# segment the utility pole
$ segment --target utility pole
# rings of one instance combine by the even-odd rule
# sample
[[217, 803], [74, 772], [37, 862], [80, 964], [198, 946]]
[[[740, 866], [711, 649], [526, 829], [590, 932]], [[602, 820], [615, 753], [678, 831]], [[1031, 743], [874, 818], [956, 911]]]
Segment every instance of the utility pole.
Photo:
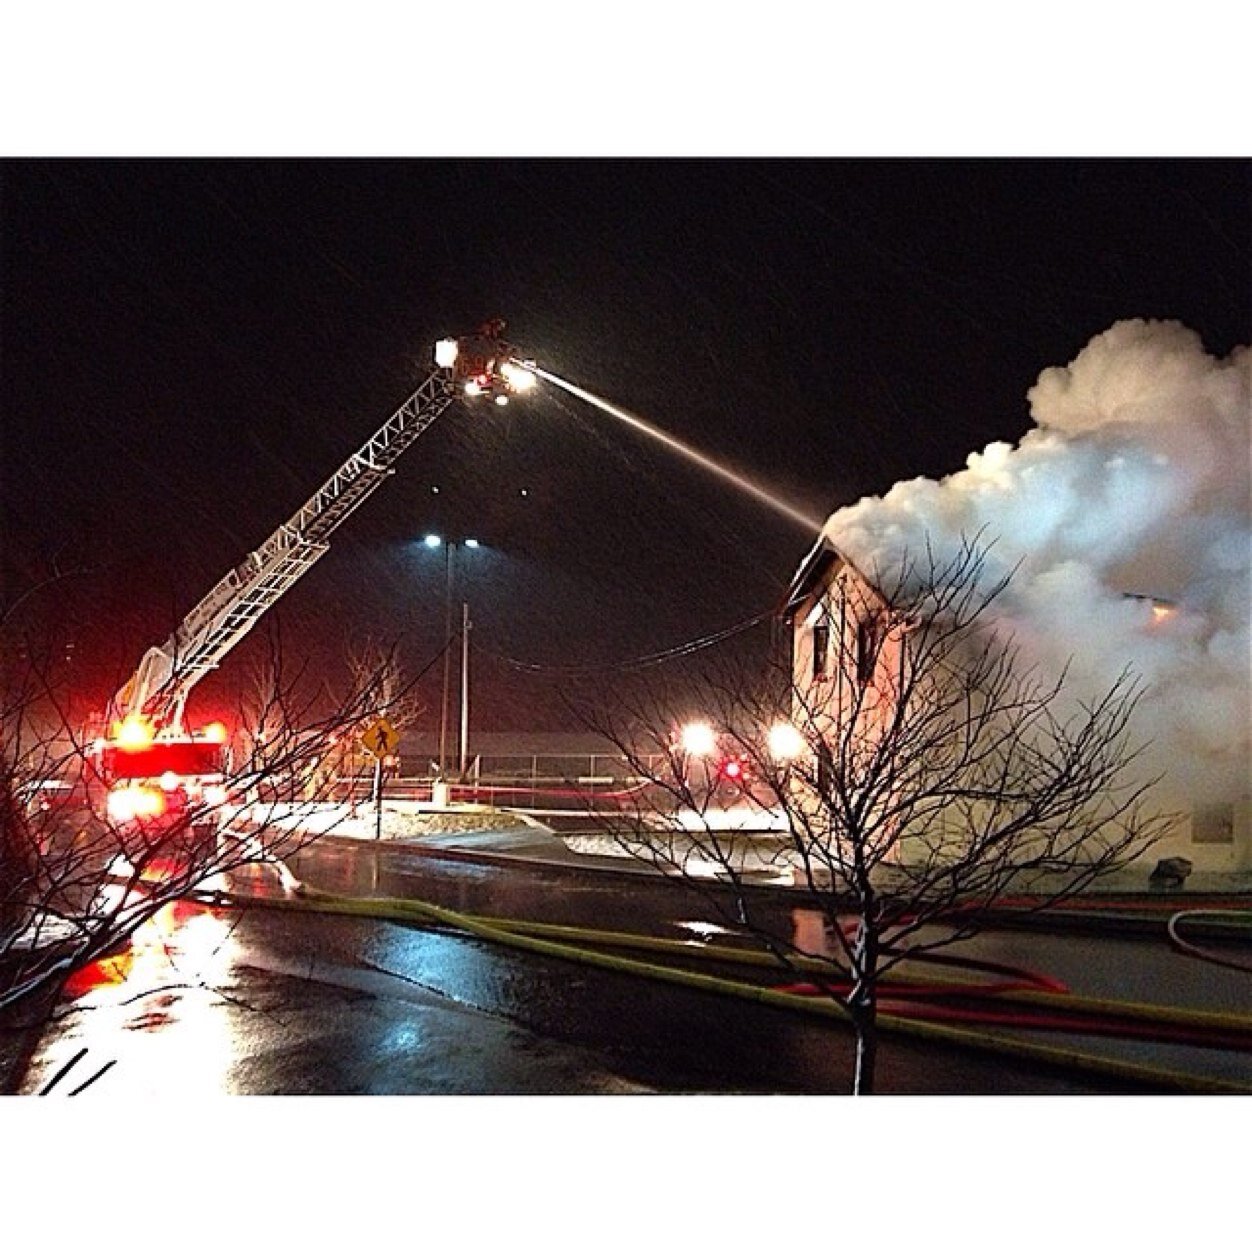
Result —
[[[448, 739], [451, 695], [451, 679], [452, 611], [458, 547], [474, 550], [480, 547], [478, 539], [466, 538], [456, 541], [447, 541], [434, 533], [426, 535], [424, 542], [429, 549], [443, 545], [445, 554], [445, 623], [443, 661], [443, 675], [439, 740], [439, 784], [446, 791], [449, 751]], [[459, 772], [462, 779], [465, 773], [468, 751], [469, 667], [469, 632], [471, 627], [468, 603], [462, 602], [461, 644], [460, 723], [458, 742]]]
[[439, 773], [441, 782], [446, 780], [446, 747], [449, 710], [452, 627], [452, 599], [454, 560], [456, 543], [448, 542], [445, 546], [445, 640], [443, 662], [443, 675], [439, 745]]
[[460, 707], [459, 764], [459, 778], [464, 781], [467, 765], [469, 714], [469, 634], [471, 627], [468, 602], [462, 602], [461, 644], [461, 684]]

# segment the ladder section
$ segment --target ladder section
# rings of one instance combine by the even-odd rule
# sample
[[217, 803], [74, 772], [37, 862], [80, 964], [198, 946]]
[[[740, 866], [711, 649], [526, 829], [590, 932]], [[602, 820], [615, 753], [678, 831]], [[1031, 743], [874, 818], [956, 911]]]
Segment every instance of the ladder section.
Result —
[[239, 565], [227, 573], [186, 618], [160, 649], [152, 649], [141, 670], [140, 689], [132, 692], [131, 706], [162, 722], [178, 722], [188, 693], [205, 674], [217, 666], [261, 617], [326, 552], [330, 535], [392, 472], [396, 460], [439, 417], [455, 397], [447, 371], [437, 368], [358, 452], [354, 453], [288, 521], [281, 526]]

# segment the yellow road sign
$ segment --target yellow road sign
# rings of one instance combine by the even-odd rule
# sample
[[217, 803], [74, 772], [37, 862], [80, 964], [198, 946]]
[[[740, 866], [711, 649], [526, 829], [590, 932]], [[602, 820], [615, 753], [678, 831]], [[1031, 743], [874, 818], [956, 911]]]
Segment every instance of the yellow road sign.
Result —
[[360, 741], [363, 747], [371, 754], [380, 760], [393, 753], [399, 742], [400, 736], [393, 726], [384, 718], [380, 718], [362, 734]]

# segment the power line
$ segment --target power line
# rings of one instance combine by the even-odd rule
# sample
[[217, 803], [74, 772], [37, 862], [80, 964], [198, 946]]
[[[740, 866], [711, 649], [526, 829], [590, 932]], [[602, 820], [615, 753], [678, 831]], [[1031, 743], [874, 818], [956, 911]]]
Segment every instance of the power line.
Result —
[[497, 660], [515, 669], [529, 673], [558, 675], [564, 677], [588, 677], [611, 672], [629, 672], [648, 668], [690, 655], [740, 634], [777, 615], [777, 609], [770, 609], [740, 623], [717, 632], [685, 642], [668, 649], [623, 661], [595, 666], [557, 666], [524, 661], [485, 649], [480, 649]]

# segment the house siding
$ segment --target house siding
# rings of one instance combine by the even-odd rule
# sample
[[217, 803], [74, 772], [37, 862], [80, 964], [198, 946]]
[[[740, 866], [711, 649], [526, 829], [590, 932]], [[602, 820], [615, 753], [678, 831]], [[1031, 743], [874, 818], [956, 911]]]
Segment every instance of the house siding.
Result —
[[[809, 717], [812, 728], [827, 734], [848, 707], [857, 666], [839, 662], [857, 659], [857, 636], [881, 605], [881, 598], [854, 567], [828, 546], [811, 552], [795, 578], [787, 611], [792, 625], [794, 717], [799, 726]], [[1241, 874], [1252, 871], [1252, 797], [1245, 783], [1242, 794], [1234, 801], [1201, 797], [1182, 809], [1174, 831], [1138, 858], [1146, 872], [1163, 856], [1182, 856], [1191, 862], [1196, 873]], [[946, 845], [956, 849], [957, 822], [941, 820], [934, 829], [905, 843], [899, 854], [909, 860], [922, 855], [941, 854]], [[879, 674], [860, 676], [874, 684], [885, 711], [894, 684], [891, 671], [898, 673], [905, 642], [897, 636], [888, 639], [878, 657]], [[814, 669], [814, 632], [822, 621], [829, 625], [830, 659], [819, 677]], [[1252, 779], [1252, 762], [1248, 762], [1244, 777]]]

